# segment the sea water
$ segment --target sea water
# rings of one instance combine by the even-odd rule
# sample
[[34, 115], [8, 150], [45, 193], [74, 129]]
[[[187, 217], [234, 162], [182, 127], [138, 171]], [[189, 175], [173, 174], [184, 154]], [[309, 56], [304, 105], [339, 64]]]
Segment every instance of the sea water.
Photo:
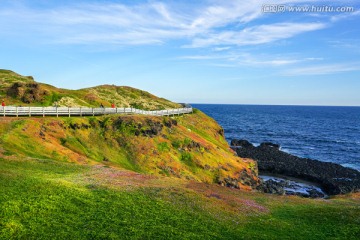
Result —
[[256, 145], [266, 141], [281, 144], [281, 150], [297, 156], [302, 157], [341, 164], [346, 167], [350, 167], [360, 171], [360, 107], [336, 107], [314, 106], [279, 106], [257, 105], [231, 105], [209, 104], [192, 104], [192, 106], [201, 110], [213, 118], [224, 128], [225, 136], [228, 141], [232, 139], [245, 139]]

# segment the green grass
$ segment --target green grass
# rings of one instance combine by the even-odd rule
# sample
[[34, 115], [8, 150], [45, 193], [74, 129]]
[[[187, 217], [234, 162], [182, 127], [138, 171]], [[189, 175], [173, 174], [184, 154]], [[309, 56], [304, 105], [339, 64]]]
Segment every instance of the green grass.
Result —
[[358, 239], [360, 232], [359, 207], [330, 206], [316, 205], [297, 205], [289, 206], [289, 204], [284, 206], [278, 207], [269, 215], [259, 218], [252, 218], [251, 221], [244, 226], [249, 232], [252, 232], [253, 239], [339, 239]]
[[[360, 233], [360, 203], [344, 199], [324, 200], [309, 200], [297, 198], [288, 198], [239, 192], [222, 188], [219, 199], [205, 197], [196, 191], [173, 187], [158, 187], [148, 186], [128, 188], [110, 187], [101, 181], [95, 181], [91, 174], [92, 167], [54, 161], [30, 159], [22, 160], [0, 160], [0, 239], [357, 239]], [[235, 196], [234, 201], [247, 199], [269, 209], [269, 212], [244, 213], [245, 203], [237, 205], [233, 202], [230, 209], [222, 200], [224, 192], [228, 196]]]
[[[80, 106], [97, 107], [101, 104], [109, 107], [113, 102], [119, 107], [134, 107], [149, 110], [156, 110], [168, 108], [178, 108], [180, 105], [165, 99], [157, 97], [147, 92], [129, 87], [123, 86], [119, 87], [112, 85], [105, 85], [84, 89], [74, 90], [60, 89], [44, 83], [38, 83], [39, 88], [41, 93], [47, 92], [43, 94], [37, 100], [30, 103], [23, 102], [22, 96], [11, 96], [7, 94], [7, 90], [15, 83], [36, 83], [32, 76], [22, 76], [14, 72], [8, 70], [0, 69], [0, 94], [7, 104], [7, 105], [38, 106], [52, 106], [56, 102], [64, 106], [69, 106], [76, 105]], [[22, 88], [28, 93], [32, 91], [32, 86], [26, 86]], [[62, 97], [68, 97], [67, 99], [62, 102]]]
[[222, 236], [232, 236], [222, 232], [227, 229], [225, 224], [217, 223], [205, 214], [194, 211], [188, 206], [178, 207], [157, 197], [156, 192], [141, 189], [133, 191], [115, 191], [96, 185], [82, 185], [60, 180], [64, 177], [70, 177], [74, 174], [88, 172], [88, 167], [80, 167], [75, 165], [46, 161], [8, 162], [1, 159], [0, 192], [0, 239], [133, 239], [200, 239], [205, 236], [218, 238]]
[[170, 151], [170, 148], [167, 142], [160, 142], [162, 143], [158, 143], [157, 146], [158, 151], [162, 152], [169, 151]]

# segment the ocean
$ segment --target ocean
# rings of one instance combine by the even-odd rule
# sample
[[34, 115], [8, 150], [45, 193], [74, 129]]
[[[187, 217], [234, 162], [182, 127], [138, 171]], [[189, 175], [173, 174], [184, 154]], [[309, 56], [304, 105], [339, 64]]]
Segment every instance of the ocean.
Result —
[[216, 120], [224, 129], [226, 138], [229, 142], [233, 139], [245, 139], [256, 145], [266, 141], [281, 144], [281, 150], [297, 156], [329, 162], [337, 163], [346, 167], [350, 167], [360, 171], [360, 107], [295, 106], [244, 105], [202, 104], [192, 104], [192, 106], [199, 109]]

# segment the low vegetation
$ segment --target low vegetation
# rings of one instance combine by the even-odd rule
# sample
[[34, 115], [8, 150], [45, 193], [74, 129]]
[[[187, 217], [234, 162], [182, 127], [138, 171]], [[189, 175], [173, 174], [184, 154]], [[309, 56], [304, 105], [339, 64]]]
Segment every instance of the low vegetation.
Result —
[[77, 90], [60, 89], [50, 85], [36, 82], [34, 80], [32, 76], [22, 76], [9, 70], [0, 70], [0, 99], [5, 101], [7, 105], [28, 106], [53, 106], [55, 103], [59, 106], [67, 106], [72, 107], [79, 106], [98, 107], [102, 104], [109, 107], [114, 104], [118, 107], [130, 107], [147, 110], [158, 110], [170, 108], [178, 108], [182, 106], [180, 104], [174, 103], [162, 98], [159, 98], [145, 91], [125, 86], [105, 85]]
[[[253, 160], [239, 158], [230, 148], [224, 137], [224, 131], [215, 121], [200, 111], [195, 109], [193, 114], [171, 117], [140, 116], [134, 115], [118, 115], [91, 117], [40, 117], [0, 118], [0, 239], [293, 239], [357, 239], [360, 234], [360, 194], [355, 194], [326, 199], [308, 199], [292, 196], [273, 196], [251, 191], [258, 183], [257, 166]], [[172, 108], [180, 105], [133, 88], [108, 85], [79, 90], [66, 90], [35, 82], [32, 77], [25, 77], [7, 70], [0, 70], [0, 96], [9, 105], [48, 106], [55, 103], [66, 106], [97, 106], [101, 104], [109, 106], [114, 102], [117, 106], [150, 109]]]
[[[211, 183], [221, 183], [226, 178], [238, 179], [244, 171], [257, 182], [257, 172], [252, 168], [253, 161], [238, 158], [229, 147], [222, 134], [222, 128], [214, 121], [199, 111], [199, 113], [174, 117], [155, 117], [128, 115], [92, 117], [66, 117], [58, 118], [54, 117], [16, 118], [1, 118], [0, 133], [0, 156], [30, 157], [44, 159], [51, 159], [84, 164], [103, 163], [112, 167], [119, 167], [134, 171], [156, 175], [165, 175]], [[205, 122], [208, 127], [203, 127], [202, 131], [194, 130], [201, 128]], [[243, 186], [244, 189], [250, 186]]]
[[13, 157], [0, 160], [0, 239], [295, 239], [358, 239], [360, 232], [360, 194], [326, 199], [305, 199], [297, 197], [264, 195], [260, 193], [241, 191], [203, 183], [166, 177], [158, 177], [125, 170], [110, 168], [105, 165], [82, 165], [45, 159], [24, 158], [20, 160]]

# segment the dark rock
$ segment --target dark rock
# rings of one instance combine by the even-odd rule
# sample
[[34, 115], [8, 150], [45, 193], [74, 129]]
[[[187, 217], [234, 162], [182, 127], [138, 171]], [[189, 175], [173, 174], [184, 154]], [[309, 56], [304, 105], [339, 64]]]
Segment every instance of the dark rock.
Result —
[[142, 129], [141, 131], [143, 136], [147, 136], [151, 137], [156, 136], [161, 133], [163, 126], [163, 124], [159, 122], [151, 120], [152, 119], [147, 119], [146, 123], [148, 128], [146, 129]]
[[338, 164], [297, 157], [281, 151], [278, 149], [279, 145], [266, 143], [262, 144], [258, 147], [255, 147], [243, 140], [232, 140], [231, 143], [238, 155], [239, 156], [245, 158], [251, 158], [257, 161], [258, 163], [259, 172], [277, 174], [301, 179], [319, 184], [323, 190], [325, 192], [330, 195], [342, 194], [360, 191], [360, 172], [353, 169], [344, 167]]
[[171, 128], [173, 126], [177, 126], [177, 121], [175, 119], [167, 118], [169, 119], [164, 119], [164, 120], [163, 122], [166, 127]]
[[[145, 124], [140, 123], [136, 123], [133, 119], [127, 119], [117, 118], [113, 123], [113, 129], [116, 131], [123, 131], [123, 132], [127, 131], [132, 133], [136, 136], [140, 136], [153, 137], [158, 135], [161, 134], [162, 128], [163, 128], [163, 124], [161, 122], [152, 120], [153, 119], [147, 119]], [[106, 127], [105, 125], [100, 122], [100, 126], [104, 128]]]
[[233, 188], [240, 189], [238, 182], [238, 179], [229, 177], [225, 178], [224, 177], [222, 184], [220, 185], [225, 185], [227, 187]]
[[45, 139], [45, 133], [41, 130], [40, 129], [39, 136], [43, 139]]
[[255, 187], [260, 183], [256, 181], [253, 176], [251, 176], [244, 168], [244, 170], [240, 172], [238, 180], [241, 184], [251, 186], [254, 188]]
[[274, 180], [270, 179], [270, 180], [262, 182], [256, 189], [263, 192], [268, 193], [282, 195], [286, 194], [285, 193], [284, 186], [285, 185], [280, 182], [278, 182]]
[[241, 147], [248, 148], [254, 147], [253, 144], [252, 145], [249, 141], [245, 140], [240, 140], [235, 139], [231, 140], [231, 146], [237, 147]]
[[81, 127], [81, 125], [77, 123], [71, 123], [70, 122], [69, 127], [74, 130], [82, 128]]
[[193, 140], [191, 140], [187, 142], [182, 144], [182, 150], [189, 151], [193, 150], [200, 151], [201, 147], [202, 147], [201, 144]]
[[309, 198], [324, 198], [325, 196], [323, 193], [312, 186], [305, 186], [293, 181], [285, 180], [278, 180], [270, 179], [266, 181], [261, 181], [261, 182], [257, 187], [256, 189], [262, 192], [266, 193], [282, 195], [294, 195]]
[[207, 164], [205, 164], [203, 168], [205, 170], [210, 170], [212, 168]]
[[45, 96], [49, 95], [48, 91], [44, 89], [37, 83], [26, 83], [15, 82], [7, 91], [7, 95], [12, 97], [21, 99], [22, 102], [27, 103], [31, 103], [35, 101], [43, 101]]
[[225, 129], [221, 128], [218, 130], [218, 134], [224, 137], [225, 135], [224, 134], [224, 130]]
[[309, 197], [312, 198], [324, 198], [325, 196], [324, 194], [320, 192], [315, 189], [309, 189], [311, 190], [307, 191], [309, 193]]
[[278, 149], [280, 149], [280, 145], [279, 144], [275, 144], [270, 142], [264, 142], [260, 144], [260, 147], [272, 147]]
[[91, 128], [91, 125], [83, 123], [81, 125], [82, 130], [83, 129], [87, 129]]

